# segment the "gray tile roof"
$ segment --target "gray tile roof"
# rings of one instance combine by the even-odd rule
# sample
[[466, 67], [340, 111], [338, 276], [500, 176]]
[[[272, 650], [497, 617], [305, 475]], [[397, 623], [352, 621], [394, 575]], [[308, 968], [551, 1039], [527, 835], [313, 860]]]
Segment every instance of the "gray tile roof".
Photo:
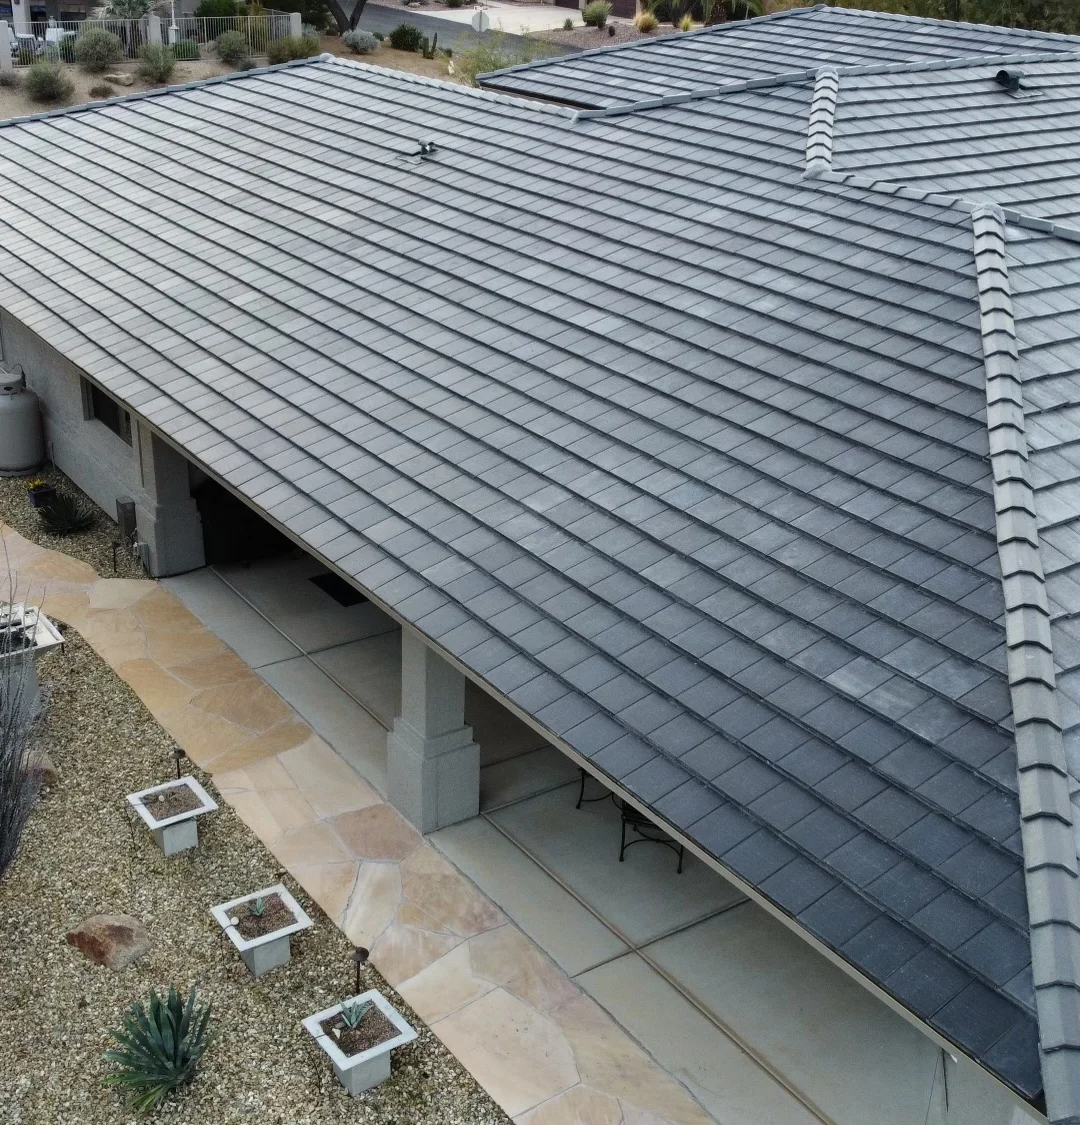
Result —
[[853, 171], [916, 188], [978, 199], [990, 198], [1003, 207], [1080, 228], [1080, 151], [1075, 140], [1080, 131], [1080, 57], [1059, 61], [1027, 61], [1014, 67], [1024, 73], [1023, 90], [1030, 96], [1012, 97], [995, 79], [1000, 66], [971, 66], [878, 75], [844, 75], [837, 103], [833, 133], [833, 170]]
[[812, 8], [793, 9], [755, 20], [717, 25], [694, 32], [665, 35], [643, 41], [522, 65], [480, 76], [479, 82], [488, 89], [548, 99], [591, 108], [624, 104], [738, 81], [766, 78], [807, 68], [954, 60], [961, 57], [997, 56], [1038, 51], [1076, 51], [1080, 39], [1029, 30], [920, 19], [905, 16], [820, 5]]
[[[1043, 1087], [1024, 878], [1027, 838], [1043, 807], [1018, 781], [1013, 731], [1031, 691], [1012, 672], [1009, 653], [1044, 634], [1023, 552], [999, 549], [995, 478], [983, 348], [1001, 317], [976, 265], [971, 211], [801, 178], [812, 104], [820, 125], [829, 119], [812, 80], [604, 119], [327, 59], [0, 127], [0, 304], [301, 540], [696, 843], [946, 1038], [1030, 1100]], [[1034, 257], [1030, 286], [1072, 278], [1067, 262]], [[1050, 368], [1070, 355], [1037, 296]], [[438, 141], [434, 158], [416, 156], [419, 137]], [[1023, 498], [1000, 517], [1024, 527]]]

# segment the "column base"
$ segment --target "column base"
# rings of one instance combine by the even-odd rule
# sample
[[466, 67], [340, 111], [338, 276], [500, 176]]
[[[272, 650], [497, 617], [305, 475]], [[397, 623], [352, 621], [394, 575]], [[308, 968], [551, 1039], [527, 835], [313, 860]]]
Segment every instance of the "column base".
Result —
[[467, 726], [435, 738], [426, 739], [399, 717], [387, 737], [389, 799], [396, 809], [424, 834], [476, 816], [479, 812], [479, 783], [480, 749], [472, 739], [472, 729]]

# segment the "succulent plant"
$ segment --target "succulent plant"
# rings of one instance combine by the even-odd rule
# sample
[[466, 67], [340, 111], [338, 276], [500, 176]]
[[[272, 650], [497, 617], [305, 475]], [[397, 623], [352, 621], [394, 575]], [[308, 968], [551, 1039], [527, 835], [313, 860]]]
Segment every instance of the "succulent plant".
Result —
[[150, 990], [149, 1009], [141, 999], [133, 1003], [124, 1016], [122, 1029], [110, 1032], [121, 1048], [105, 1051], [105, 1059], [117, 1067], [102, 1080], [128, 1092], [130, 1109], [142, 1115], [152, 1112], [170, 1092], [191, 1081], [198, 1063], [209, 1044], [208, 1026], [211, 1014], [211, 1005], [196, 1005], [196, 988], [192, 985], [185, 1003], [178, 991], [171, 986], [164, 1003], [154, 989]]
[[362, 1003], [354, 1002], [343, 1005], [340, 1013], [343, 1021], [349, 1028], [356, 1028], [374, 1005], [370, 1000]]
[[266, 897], [258, 897], [253, 902], [248, 903], [248, 910], [251, 915], [257, 917], [261, 917], [265, 914], [267, 903]]

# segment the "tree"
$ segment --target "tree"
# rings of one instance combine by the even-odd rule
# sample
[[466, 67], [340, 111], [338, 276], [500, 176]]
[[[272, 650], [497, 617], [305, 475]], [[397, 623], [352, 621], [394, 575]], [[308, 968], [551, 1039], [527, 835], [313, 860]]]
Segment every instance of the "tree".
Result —
[[355, 0], [351, 10], [344, 5], [337, 0], [326, 0], [326, 5], [338, 28], [339, 33], [342, 34], [357, 27], [366, 4], [366, 0]]
[[113, 19], [140, 19], [147, 15], [154, 8], [154, 0], [110, 0], [105, 9], [107, 17]]

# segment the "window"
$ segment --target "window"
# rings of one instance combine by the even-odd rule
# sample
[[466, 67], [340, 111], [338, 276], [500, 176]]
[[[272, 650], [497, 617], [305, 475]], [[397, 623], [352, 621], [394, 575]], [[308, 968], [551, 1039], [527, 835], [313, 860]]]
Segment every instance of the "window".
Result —
[[130, 414], [114, 399], [95, 385], [84, 379], [83, 386], [87, 417], [98, 420], [128, 444], [132, 442]]

